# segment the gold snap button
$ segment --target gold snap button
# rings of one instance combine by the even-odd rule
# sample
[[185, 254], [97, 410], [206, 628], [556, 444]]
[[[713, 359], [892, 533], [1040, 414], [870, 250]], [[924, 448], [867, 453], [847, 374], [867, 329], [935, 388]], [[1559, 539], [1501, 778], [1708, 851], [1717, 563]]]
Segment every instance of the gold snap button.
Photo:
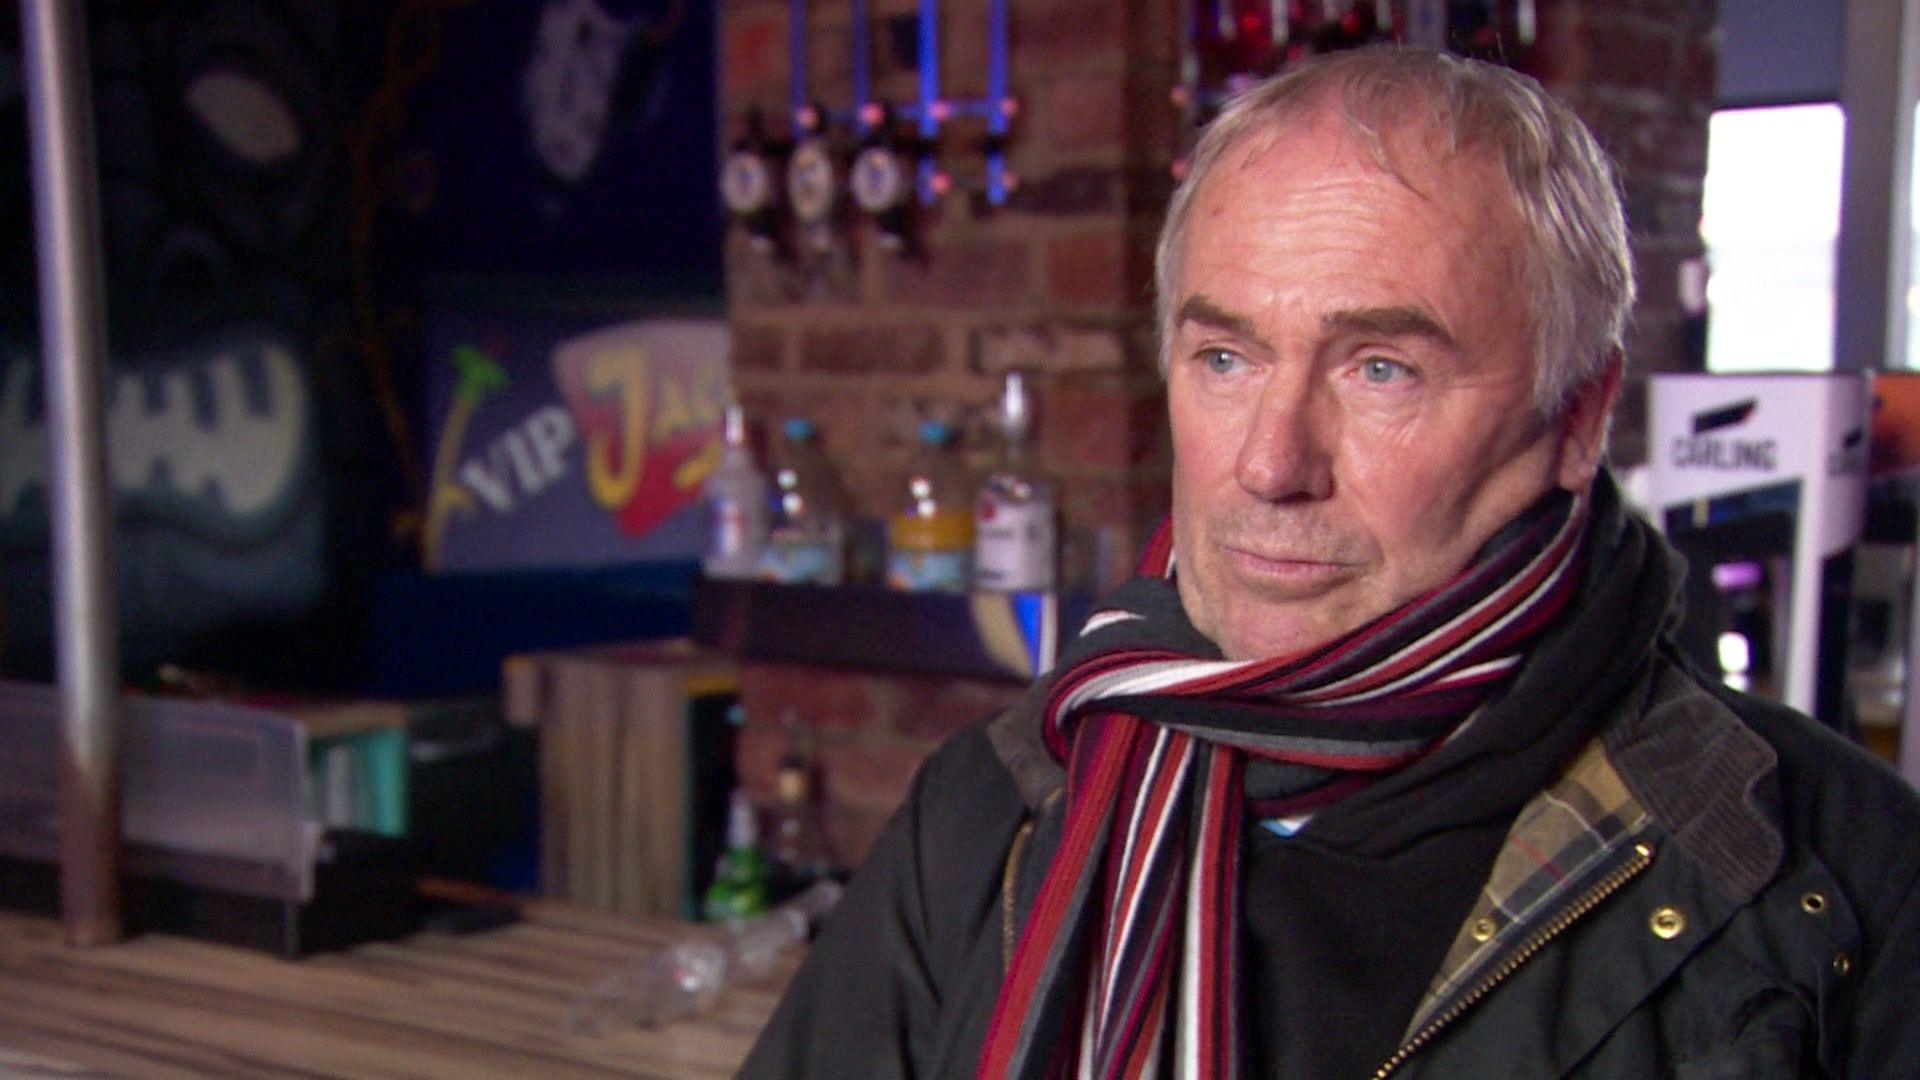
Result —
[[1475, 941], [1484, 943], [1493, 937], [1497, 929], [1495, 922], [1491, 918], [1483, 917], [1475, 920], [1471, 928], [1471, 934]]
[[1649, 921], [1650, 928], [1654, 935], [1663, 940], [1671, 940], [1685, 931], [1686, 921], [1684, 914], [1675, 907], [1663, 906], [1653, 912]]
[[1804, 911], [1811, 915], [1820, 915], [1825, 912], [1827, 905], [1826, 899], [1820, 892], [1807, 892], [1801, 899], [1801, 905]]
[[1850, 955], [1844, 952], [1835, 953], [1832, 963], [1833, 969], [1837, 975], [1844, 977], [1851, 971], [1852, 961]]

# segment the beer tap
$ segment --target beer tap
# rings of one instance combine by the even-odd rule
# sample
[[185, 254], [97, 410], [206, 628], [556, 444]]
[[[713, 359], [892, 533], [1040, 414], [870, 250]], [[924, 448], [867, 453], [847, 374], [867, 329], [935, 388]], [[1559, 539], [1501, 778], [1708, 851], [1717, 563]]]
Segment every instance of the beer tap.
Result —
[[735, 143], [721, 165], [721, 198], [734, 222], [746, 231], [751, 248], [766, 255], [781, 254], [781, 186], [774, 180], [780, 171], [780, 161], [790, 154], [790, 146], [767, 138], [759, 109], [749, 109], [745, 117], [743, 134]]
[[870, 102], [860, 108], [866, 136], [850, 170], [849, 187], [856, 205], [871, 218], [877, 231], [877, 243], [885, 250], [908, 253], [914, 247], [910, 231], [914, 204], [912, 171], [899, 146], [898, 123], [884, 104]]

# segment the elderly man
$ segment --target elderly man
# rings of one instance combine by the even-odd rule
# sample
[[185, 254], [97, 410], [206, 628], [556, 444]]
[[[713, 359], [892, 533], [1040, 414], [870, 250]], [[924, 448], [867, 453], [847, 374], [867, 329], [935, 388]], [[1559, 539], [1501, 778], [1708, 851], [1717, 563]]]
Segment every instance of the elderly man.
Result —
[[1920, 805], [1897, 777], [1802, 716], [1732, 694], [1687, 670], [1668, 640], [1681, 570], [1600, 468], [1634, 284], [1613, 170], [1580, 122], [1521, 75], [1441, 55], [1394, 50], [1350, 53], [1303, 63], [1237, 99], [1205, 133], [1169, 212], [1158, 255], [1163, 354], [1175, 454], [1173, 511], [1131, 582], [1094, 616], [1060, 665], [1010, 711], [939, 750], [818, 943], [744, 1071], [749, 1076], [1783, 1077], [1920, 1075], [1920, 1029], [1902, 1000], [1920, 972]]

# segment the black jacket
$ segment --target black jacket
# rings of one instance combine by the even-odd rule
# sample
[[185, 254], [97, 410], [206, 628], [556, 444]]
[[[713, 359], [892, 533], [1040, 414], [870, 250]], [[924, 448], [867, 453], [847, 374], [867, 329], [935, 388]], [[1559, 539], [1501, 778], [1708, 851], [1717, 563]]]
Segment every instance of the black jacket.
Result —
[[[1402, 1077], [1920, 1077], [1920, 1024], [1907, 1000], [1920, 976], [1920, 801], [1902, 780], [1858, 749], [1790, 711], [1712, 689], [1663, 656], [1569, 774], [1578, 791], [1619, 783], [1628, 797], [1615, 840], [1567, 893], [1490, 932], [1484, 911], [1470, 917], [1390, 1073]], [[1014, 936], [1038, 880], [1027, 823], [1045, 815], [1060, 775], [1029, 732], [1039, 687], [1004, 717], [959, 735], [935, 754], [819, 940], [741, 1073], [750, 1077], [971, 1077]]]
[[[1687, 670], [1668, 638], [1680, 575], [1666, 545], [1618, 507], [1611, 483], [1597, 484], [1591, 558], [1576, 605], [1539, 643], [1509, 689], [1442, 751], [1353, 798], [1389, 815], [1444, 790], [1420, 787], [1420, 771], [1497, 787], [1479, 747], [1569, 732], [1539, 773], [1542, 791], [1517, 790], [1519, 807], [1477, 900], [1458, 928], [1382, 1076], [1463, 1078], [1606, 1077], [1920, 1077], [1920, 1025], [1906, 999], [1920, 984], [1920, 796], [1881, 762], [1799, 714], [1726, 691]], [[1040, 742], [1038, 717], [1050, 684], [1043, 679], [1002, 716], [953, 738], [923, 766], [909, 797], [846, 893], [741, 1072], [746, 1077], [973, 1077], [1004, 970], [1059, 836], [1062, 773]]]

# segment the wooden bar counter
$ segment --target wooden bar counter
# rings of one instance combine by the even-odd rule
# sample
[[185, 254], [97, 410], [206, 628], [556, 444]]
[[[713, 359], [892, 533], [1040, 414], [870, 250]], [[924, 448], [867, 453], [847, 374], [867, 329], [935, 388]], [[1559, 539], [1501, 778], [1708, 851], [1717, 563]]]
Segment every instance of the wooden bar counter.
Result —
[[645, 956], [683, 927], [591, 912], [565, 904], [533, 902], [515, 924], [470, 934], [426, 933], [290, 962], [239, 949], [158, 934], [87, 950], [65, 947], [55, 920], [0, 912], [0, 1075], [44, 1077], [556, 1077], [725, 1078], [737, 1069], [800, 959], [796, 948], [766, 977], [729, 990], [712, 1010], [700, 1017], [650, 1030], [628, 1029], [597, 1037], [570, 1037], [565, 1030], [566, 1009], [574, 996], [612, 968]]

